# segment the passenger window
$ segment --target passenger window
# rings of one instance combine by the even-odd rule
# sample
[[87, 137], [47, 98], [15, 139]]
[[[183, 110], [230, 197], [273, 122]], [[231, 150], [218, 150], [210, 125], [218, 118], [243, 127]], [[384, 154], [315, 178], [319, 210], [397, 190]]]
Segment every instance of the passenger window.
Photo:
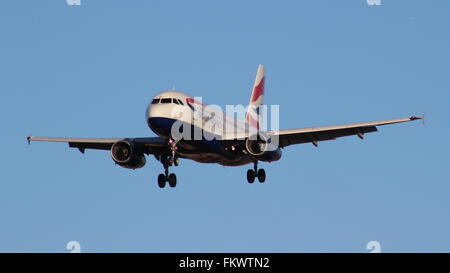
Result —
[[171, 103], [172, 101], [172, 99], [170, 98], [163, 98], [162, 100], [161, 98], [161, 103]]
[[160, 99], [153, 99], [152, 102], [152, 104], [158, 104], [160, 101]]

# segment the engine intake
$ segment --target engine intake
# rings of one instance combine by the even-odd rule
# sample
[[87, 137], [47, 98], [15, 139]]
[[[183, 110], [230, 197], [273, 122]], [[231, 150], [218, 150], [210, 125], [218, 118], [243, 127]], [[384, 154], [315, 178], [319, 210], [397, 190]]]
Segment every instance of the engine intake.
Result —
[[133, 169], [141, 168], [145, 166], [146, 162], [145, 156], [141, 153], [138, 152], [133, 142], [126, 140], [120, 140], [112, 145], [111, 150], [111, 154], [113, 161], [122, 167], [126, 168]]
[[262, 133], [258, 133], [257, 135], [253, 135], [246, 139], [245, 144], [246, 151], [252, 156], [257, 159], [263, 161], [276, 161], [280, 159], [282, 154], [281, 149], [273, 142], [271, 137], [266, 134]]

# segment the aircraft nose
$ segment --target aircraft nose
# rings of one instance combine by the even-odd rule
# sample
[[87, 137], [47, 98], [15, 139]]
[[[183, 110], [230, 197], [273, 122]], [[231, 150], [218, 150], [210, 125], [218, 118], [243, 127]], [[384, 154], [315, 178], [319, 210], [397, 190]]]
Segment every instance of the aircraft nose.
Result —
[[147, 118], [150, 118], [155, 117], [157, 112], [158, 112], [156, 108], [157, 108], [158, 105], [153, 104], [149, 104], [148, 108], [147, 109]]
[[164, 110], [161, 106], [161, 105], [154, 104], [150, 104], [148, 107], [147, 112], [147, 120], [148, 124], [150, 127], [154, 127], [158, 125], [153, 123], [155, 122], [155, 121], [164, 116], [163, 110]]
[[170, 107], [165, 106], [157, 104], [152, 104], [148, 106], [147, 115], [147, 122], [149, 127], [157, 134], [161, 136], [169, 136], [171, 128], [173, 121], [169, 116], [170, 111]]

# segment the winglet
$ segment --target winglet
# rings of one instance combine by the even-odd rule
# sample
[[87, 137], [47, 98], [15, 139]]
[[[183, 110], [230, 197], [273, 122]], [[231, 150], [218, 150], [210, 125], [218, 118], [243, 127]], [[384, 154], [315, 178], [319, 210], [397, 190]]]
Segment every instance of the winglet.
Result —
[[422, 117], [414, 116], [410, 116], [409, 118], [411, 121], [415, 120], [419, 120], [423, 118]]
[[32, 137], [30, 134], [27, 138], [28, 145], [32, 144], [31, 143], [31, 139]]
[[425, 125], [425, 115], [424, 113], [421, 117], [417, 116], [410, 116], [410, 118], [408, 118], [412, 121], [417, 120], [422, 120], [423, 125]]

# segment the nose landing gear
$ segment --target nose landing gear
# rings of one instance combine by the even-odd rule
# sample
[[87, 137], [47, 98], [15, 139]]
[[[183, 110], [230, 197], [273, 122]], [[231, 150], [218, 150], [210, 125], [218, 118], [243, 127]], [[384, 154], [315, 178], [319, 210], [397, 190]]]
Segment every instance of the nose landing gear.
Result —
[[164, 168], [165, 172], [158, 175], [158, 185], [161, 189], [165, 187], [167, 182], [168, 182], [169, 186], [173, 188], [176, 187], [177, 183], [177, 178], [175, 173], [170, 173], [169, 175], [169, 167], [173, 165], [178, 166], [179, 164], [179, 159], [176, 155], [176, 149], [177, 151], [176, 143], [171, 139], [169, 140], [169, 144], [171, 151], [171, 155], [169, 156], [159, 156], [158, 160], [162, 163]]
[[260, 183], [264, 183], [266, 179], [266, 174], [264, 169], [258, 169], [257, 165], [258, 161], [255, 161], [254, 164], [254, 168], [247, 171], [247, 179], [248, 183], [252, 183], [254, 182], [256, 177], [257, 177]]
[[[173, 188], [176, 187], [177, 183], [177, 179], [176, 174], [172, 173], [169, 174], [169, 165], [170, 167], [173, 163], [174, 162], [173, 159], [167, 158], [166, 158], [162, 160], [163, 167], [164, 165], [165, 172], [158, 175], [158, 185], [160, 188], [164, 188], [165, 187], [167, 182], [168, 182], [169, 186]], [[172, 163], [170, 163], [171, 161], [172, 159]], [[175, 160], [178, 161], [178, 159]], [[177, 163], [176, 166], [178, 165]]]

